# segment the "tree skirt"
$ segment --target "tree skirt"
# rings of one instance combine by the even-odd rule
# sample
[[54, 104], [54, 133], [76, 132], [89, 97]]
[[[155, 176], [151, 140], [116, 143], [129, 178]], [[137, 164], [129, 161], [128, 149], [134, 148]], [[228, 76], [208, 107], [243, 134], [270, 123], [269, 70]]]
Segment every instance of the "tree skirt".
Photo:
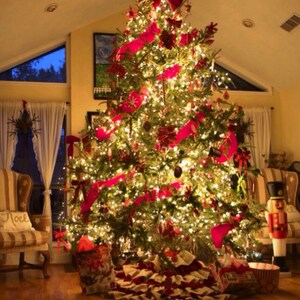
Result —
[[134, 264], [126, 264], [122, 266], [122, 270], [116, 271], [116, 288], [108, 292], [109, 296], [115, 299], [124, 300], [145, 299], [177, 299], [175, 300], [184, 299], [186, 300], [191, 299], [220, 299], [220, 300], [237, 298], [235, 296], [227, 294], [221, 294], [218, 290], [216, 282], [209, 268], [196, 259], [190, 252], [182, 251], [171, 259], [174, 268], [163, 271], [159, 269], [158, 258], [151, 262], [141, 262]]

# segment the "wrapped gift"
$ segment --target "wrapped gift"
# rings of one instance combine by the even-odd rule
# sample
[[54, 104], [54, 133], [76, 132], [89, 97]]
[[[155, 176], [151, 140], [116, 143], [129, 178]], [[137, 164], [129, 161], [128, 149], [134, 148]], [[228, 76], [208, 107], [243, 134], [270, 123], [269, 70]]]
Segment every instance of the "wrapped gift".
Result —
[[96, 246], [87, 239], [87, 237], [83, 237], [79, 242], [79, 243], [76, 255], [76, 260], [78, 268], [80, 280], [80, 284], [82, 289], [83, 294], [93, 294], [98, 293], [105, 292], [109, 290], [115, 286], [115, 275], [113, 266], [110, 254], [110, 248], [106, 245], [100, 245]]
[[211, 264], [211, 270], [213, 275], [216, 281], [221, 293], [243, 294], [244, 295], [252, 294], [256, 293], [257, 287], [257, 282], [252, 270], [248, 264], [247, 260], [238, 259], [231, 257], [225, 257], [220, 259], [217, 264]]

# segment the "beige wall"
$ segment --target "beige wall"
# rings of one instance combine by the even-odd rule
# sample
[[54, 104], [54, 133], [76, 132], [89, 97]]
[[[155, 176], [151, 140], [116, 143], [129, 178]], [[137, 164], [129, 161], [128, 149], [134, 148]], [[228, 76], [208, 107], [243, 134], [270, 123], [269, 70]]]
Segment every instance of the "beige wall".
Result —
[[[100, 101], [93, 99], [93, 32], [115, 33], [118, 29], [123, 30], [126, 21], [122, 13], [118, 13], [98, 22], [93, 23], [76, 31], [72, 32], [67, 43], [67, 55], [69, 59], [68, 80], [68, 84], [52, 84], [0, 82], [0, 101], [11, 100], [21, 101], [23, 99], [29, 101], [71, 101], [71, 108], [70, 133], [79, 136], [79, 132], [86, 127], [86, 123], [85, 119], [87, 111], [94, 111], [98, 109], [106, 109], [99, 106]], [[272, 151], [276, 152], [285, 151], [289, 154], [292, 160], [300, 159], [300, 139], [298, 138], [297, 123], [299, 117], [300, 107], [298, 99], [300, 92], [300, 87], [295, 87], [287, 91], [280, 93], [273, 91], [272, 93], [240, 92], [230, 92], [230, 100], [244, 107], [255, 106], [262, 106], [275, 107], [272, 111]]]
[[30, 101], [70, 101], [70, 89], [68, 84], [60, 84], [52, 83], [54, 84], [46, 83], [48, 84], [38, 83], [14, 82], [0, 82], [0, 101], [19, 101], [23, 100]]
[[93, 23], [72, 33], [71, 36], [71, 95], [72, 102], [71, 109], [71, 126], [73, 135], [77, 135], [86, 125], [85, 118], [87, 111], [95, 111], [98, 109], [105, 109], [105, 106], [99, 106], [100, 100], [94, 100], [93, 95], [93, 32], [116, 33], [118, 29], [123, 30], [125, 26], [125, 19], [122, 14], [119, 13], [99, 22]]
[[296, 85], [298, 86], [293, 87], [288, 90], [281, 93], [281, 101], [280, 110], [281, 112], [280, 119], [276, 120], [278, 129], [278, 136], [281, 136], [282, 141], [281, 146], [282, 146], [282, 150], [287, 152], [290, 156], [292, 161], [299, 160], [300, 162], [300, 131], [299, 127], [300, 121], [300, 85]]

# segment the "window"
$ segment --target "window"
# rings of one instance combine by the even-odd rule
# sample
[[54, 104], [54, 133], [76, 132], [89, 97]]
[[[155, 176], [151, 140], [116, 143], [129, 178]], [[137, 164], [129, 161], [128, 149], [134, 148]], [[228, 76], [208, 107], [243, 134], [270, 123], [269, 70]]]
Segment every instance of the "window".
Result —
[[[20, 173], [30, 174], [34, 181], [33, 190], [30, 203], [30, 210], [32, 214], [38, 214], [42, 213], [44, 200], [43, 193], [44, 189], [34, 152], [32, 139], [33, 135], [32, 131], [25, 133], [19, 131], [17, 134], [18, 136], [18, 141], [16, 147], [15, 156], [12, 169]], [[65, 194], [63, 190], [63, 186], [65, 181], [64, 170], [66, 159], [65, 143], [66, 125], [66, 117], [65, 117], [62, 128], [58, 153], [50, 188], [51, 192], [52, 226], [54, 229], [56, 223], [58, 223], [61, 218], [65, 217], [66, 211], [66, 203]]]
[[214, 66], [216, 70], [221, 71], [219, 72], [227, 73], [228, 75], [231, 79], [232, 84], [228, 84], [228, 88], [229, 90], [248, 91], [252, 91], [261, 92], [266, 91], [250, 83], [232, 72], [217, 64], [214, 65]]
[[60, 47], [55, 49], [28, 61], [0, 73], [0, 80], [4, 81], [19, 81], [42, 82], [49, 82], [66, 83], [66, 63], [65, 46]]

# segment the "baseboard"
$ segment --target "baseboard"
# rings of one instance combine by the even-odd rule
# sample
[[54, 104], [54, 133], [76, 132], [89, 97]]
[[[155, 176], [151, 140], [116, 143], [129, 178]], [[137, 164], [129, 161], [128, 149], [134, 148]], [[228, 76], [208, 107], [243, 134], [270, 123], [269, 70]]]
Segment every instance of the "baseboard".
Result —
[[[64, 252], [62, 248], [59, 252], [57, 247], [52, 247], [50, 253], [50, 264], [70, 264], [72, 261], [72, 255], [69, 253]], [[18, 265], [19, 263], [19, 253], [9, 253], [7, 254], [0, 254], [0, 266], [11, 266]], [[35, 264], [38, 264], [43, 262], [43, 257], [37, 252], [27, 252], [25, 256], [26, 263], [27, 262]]]

